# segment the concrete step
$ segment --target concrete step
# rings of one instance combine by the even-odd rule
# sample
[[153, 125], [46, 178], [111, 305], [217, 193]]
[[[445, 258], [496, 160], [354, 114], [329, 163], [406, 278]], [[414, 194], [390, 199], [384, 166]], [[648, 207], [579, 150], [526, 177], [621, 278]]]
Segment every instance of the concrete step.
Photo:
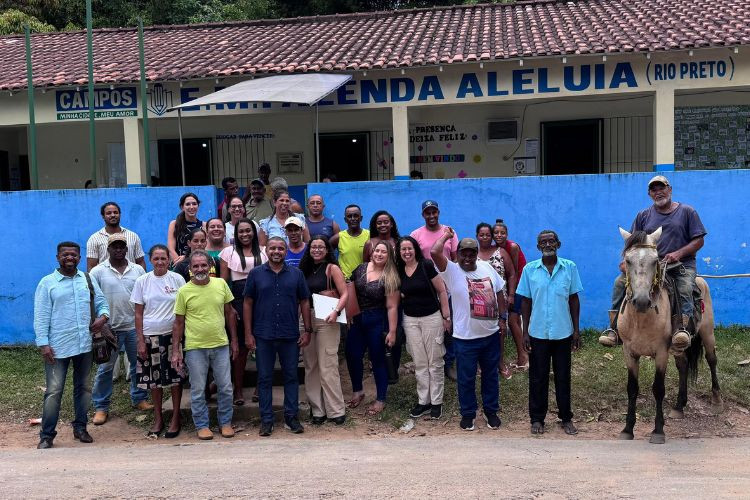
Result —
[[[243, 420], [247, 421], [256, 420], [260, 418], [259, 402], [252, 402], [252, 396], [255, 388], [245, 387], [242, 392], [246, 403], [242, 406], [234, 406], [233, 420]], [[272, 389], [272, 404], [275, 422], [283, 422], [283, 405], [284, 393], [283, 386], [274, 386]], [[304, 391], [304, 386], [300, 384], [299, 391], [299, 419], [309, 416], [309, 408]], [[182, 394], [180, 409], [190, 412], [191, 406], [190, 388], [184, 388]], [[211, 399], [207, 402], [210, 414], [215, 415], [217, 408], [217, 403], [216, 396], [212, 395]], [[170, 418], [165, 414], [171, 414], [173, 410], [173, 403], [171, 398], [163, 403], [163, 409], [166, 418]]]

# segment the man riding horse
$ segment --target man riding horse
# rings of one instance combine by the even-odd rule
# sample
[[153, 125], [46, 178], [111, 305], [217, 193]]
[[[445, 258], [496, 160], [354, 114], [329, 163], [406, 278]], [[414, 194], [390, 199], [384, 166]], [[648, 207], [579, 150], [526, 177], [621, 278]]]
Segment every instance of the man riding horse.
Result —
[[[672, 200], [672, 188], [666, 176], [657, 175], [648, 182], [648, 195], [654, 201], [653, 205], [638, 213], [631, 227], [631, 232], [641, 230], [651, 233], [662, 226], [662, 234], [657, 243], [658, 257], [667, 264], [667, 275], [673, 280], [681, 314], [672, 337], [672, 349], [677, 353], [682, 352], [690, 346], [691, 336], [695, 334], [695, 329], [689, 331], [690, 320], [694, 313], [693, 291], [695, 286], [696, 270], [696, 254], [704, 244], [704, 237], [707, 233], [696, 210], [690, 206]], [[609, 312], [610, 316], [610, 327], [603, 331], [598, 343], [608, 347], [615, 346], [619, 341], [616, 329], [617, 315], [626, 293], [626, 279], [623, 260], [620, 264], [621, 273], [615, 281], [612, 294], [612, 308]]]

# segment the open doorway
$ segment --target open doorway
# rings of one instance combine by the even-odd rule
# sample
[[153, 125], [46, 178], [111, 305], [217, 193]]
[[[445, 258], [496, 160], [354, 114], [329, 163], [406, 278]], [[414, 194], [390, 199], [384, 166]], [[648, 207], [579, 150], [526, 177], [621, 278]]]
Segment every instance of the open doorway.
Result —
[[[211, 139], [205, 138], [191, 138], [183, 140], [185, 168], [185, 185], [191, 186], [212, 185]], [[164, 186], [178, 186], [183, 185], [180, 149], [179, 139], [158, 140], [158, 155], [159, 174], [158, 184]]]
[[549, 175], [590, 174], [601, 172], [602, 159], [602, 134], [603, 128], [601, 119], [589, 119], [585, 120], [578, 120], [547, 122], [541, 122], [542, 160], [542, 174]]
[[320, 148], [320, 178], [334, 174], [337, 181], [363, 181], [368, 180], [369, 160], [369, 132], [358, 132], [356, 133], [332, 133], [320, 134], [319, 140]]

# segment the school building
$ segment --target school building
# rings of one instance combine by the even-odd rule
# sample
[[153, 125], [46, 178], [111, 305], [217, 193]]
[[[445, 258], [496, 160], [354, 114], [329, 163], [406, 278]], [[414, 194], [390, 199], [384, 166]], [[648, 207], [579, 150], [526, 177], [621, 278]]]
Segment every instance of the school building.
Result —
[[[86, 32], [36, 34], [31, 37], [40, 189], [82, 188], [95, 169], [98, 186], [169, 185], [217, 185], [222, 177], [232, 175], [243, 183], [256, 176], [257, 165], [266, 161], [293, 186], [316, 182], [315, 108], [281, 103], [247, 103], [188, 108], [183, 113], [185, 180], [180, 167], [177, 113], [170, 108], [250, 78], [289, 73], [345, 73], [353, 79], [318, 104], [320, 175], [334, 174], [340, 181], [403, 179], [414, 169], [431, 179], [680, 170], [747, 168], [750, 121], [750, 8], [745, 0], [630, 0], [537, 1], [185, 26], [158, 26], [145, 29], [146, 96], [140, 94], [137, 32], [132, 28], [95, 30], [93, 37], [96, 123], [96, 166], [89, 156]], [[29, 187], [29, 119], [24, 40], [21, 35], [0, 38], [0, 189], [21, 189]], [[144, 156], [142, 101], [148, 110], [150, 162]]]

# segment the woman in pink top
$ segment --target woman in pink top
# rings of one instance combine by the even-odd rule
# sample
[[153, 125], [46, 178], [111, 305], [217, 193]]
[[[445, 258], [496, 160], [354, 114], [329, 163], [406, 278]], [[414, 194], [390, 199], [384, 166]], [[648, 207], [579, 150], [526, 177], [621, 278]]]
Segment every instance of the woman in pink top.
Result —
[[[523, 346], [523, 338], [521, 326], [520, 312], [521, 296], [515, 297], [515, 286], [512, 290], [508, 289], [509, 320], [509, 324], [516, 347], [517, 351], [517, 357], [516, 362], [510, 364], [511, 368], [523, 371], [528, 370], [528, 355]], [[505, 249], [510, 256], [516, 272], [516, 276], [515, 283], [520, 282], [521, 274], [526, 263], [526, 259], [518, 244], [508, 239], [508, 230], [507, 226], [502, 219], [497, 219], [493, 229], [493, 238], [497, 247]]]
[[[242, 321], [245, 282], [250, 271], [255, 267], [267, 261], [264, 250], [260, 247], [253, 221], [247, 218], [240, 218], [234, 228], [234, 244], [225, 248], [219, 253], [220, 265], [220, 275], [230, 286], [234, 298], [232, 305], [235, 310], [238, 322], [238, 328], [243, 328]], [[249, 351], [244, 343], [244, 336], [238, 336], [239, 350], [239, 354], [232, 362], [232, 374], [234, 390], [234, 404], [240, 406], [244, 404], [242, 389], [245, 368]]]

